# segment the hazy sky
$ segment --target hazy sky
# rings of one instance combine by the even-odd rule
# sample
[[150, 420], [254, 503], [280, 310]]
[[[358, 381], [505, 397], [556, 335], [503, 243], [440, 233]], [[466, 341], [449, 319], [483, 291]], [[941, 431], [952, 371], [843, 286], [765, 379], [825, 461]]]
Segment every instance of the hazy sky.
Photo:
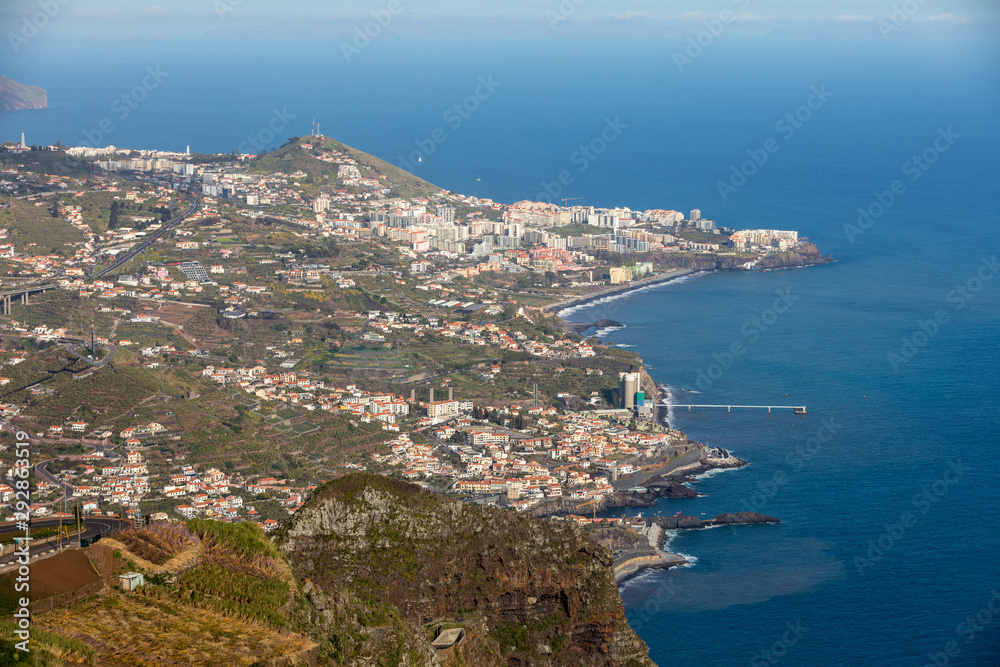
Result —
[[[394, 8], [401, 13], [400, 23], [416, 20], [421, 26], [456, 25], [456, 19], [503, 19], [512, 26], [533, 24], [550, 31], [555, 17], [567, 19], [562, 24], [606, 22], [612, 24], [651, 22], [690, 31], [727, 9], [737, 12], [732, 21], [750, 32], [765, 33], [773, 28], [799, 25], [826, 26], [835, 31], [845, 26], [874, 23], [891, 15], [893, 8], [907, 5], [916, 10], [904, 17], [905, 23], [927, 27], [940, 26], [953, 34], [997, 25], [1000, 14], [1000, 3], [996, 0], [348, 0], [89, 0], [1, 0], [0, 5], [0, 29], [7, 38], [24, 29], [26, 19], [36, 15], [36, 23], [44, 21], [44, 31], [65, 38], [107, 39], [143, 36], [162, 38], [185, 37], [240, 36], [241, 29], [340, 20], [371, 20], [371, 12]], [[52, 17], [37, 18], [47, 8]], [[412, 37], [420, 37], [419, 30], [413, 30]], [[438, 37], [432, 29], [427, 36]], [[614, 37], [628, 36], [622, 31]], [[544, 35], [544, 31], [526, 36]]]

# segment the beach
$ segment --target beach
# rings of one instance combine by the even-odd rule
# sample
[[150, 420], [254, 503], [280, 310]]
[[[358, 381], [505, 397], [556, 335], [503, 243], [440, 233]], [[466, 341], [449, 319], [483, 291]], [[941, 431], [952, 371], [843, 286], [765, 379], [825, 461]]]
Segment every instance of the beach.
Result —
[[673, 269], [663, 273], [625, 284], [610, 286], [590, 293], [569, 298], [544, 306], [543, 310], [559, 313], [566, 309], [581, 306], [610, 296], [614, 296], [661, 283], [668, 282], [699, 271], [692, 269]]

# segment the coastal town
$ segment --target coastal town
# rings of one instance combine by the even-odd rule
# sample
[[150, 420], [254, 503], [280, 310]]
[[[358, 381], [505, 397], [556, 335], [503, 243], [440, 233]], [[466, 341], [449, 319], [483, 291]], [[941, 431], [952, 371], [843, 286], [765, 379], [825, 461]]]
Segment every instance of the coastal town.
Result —
[[[0, 412], [7, 422], [32, 434], [52, 457], [33, 491], [32, 515], [45, 517], [75, 504], [91, 514], [113, 513], [140, 521], [208, 517], [226, 521], [254, 521], [270, 532], [299, 508], [322, 482], [351, 471], [368, 470], [414, 482], [441, 493], [523, 511], [567, 514], [585, 525], [621, 491], [644, 493], [643, 481], [668, 469], [696, 467], [706, 451], [664, 422], [657, 387], [636, 355], [567, 326], [552, 313], [562, 299], [582, 300], [725, 263], [738, 271], [824, 261], [795, 231], [727, 228], [695, 211], [634, 210], [524, 201], [509, 205], [444, 191], [323, 136], [294, 138], [275, 154], [214, 156], [108, 148], [28, 147], [24, 142], [5, 145], [0, 173], [0, 328]], [[127, 369], [157, 387], [149, 396], [108, 398], [107, 410], [85, 409], [76, 396], [98, 377]], [[0, 516], [13, 518], [13, 469], [6, 444], [0, 444]], [[209, 396], [236, 417], [198, 422], [175, 414], [177, 401], [201, 405], [199, 416], [207, 419]], [[265, 441], [283, 439], [268, 468], [241, 454], [241, 443]], [[348, 449], [318, 435], [334, 424], [360, 443]], [[72, 378], [55, 384], [39, 377], [56, 372]], [[225, 451], [208, 444], [212, 440], [235, 443]]]

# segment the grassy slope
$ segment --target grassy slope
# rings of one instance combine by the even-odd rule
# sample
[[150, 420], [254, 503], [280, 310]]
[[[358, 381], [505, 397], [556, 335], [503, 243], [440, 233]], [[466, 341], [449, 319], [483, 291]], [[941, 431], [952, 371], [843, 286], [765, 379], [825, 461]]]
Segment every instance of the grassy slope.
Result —
[[[14, 153], [0, 154], [0, 166], [5, 168], [14, 167], [39, 174], [55, 175], [69, 177], [86, 178], [91, 176], [92, 166], [91, 162], [69, 156], [63, 151], [51, 151], [43, 150], [16, 154]], [[100, 172], [98, 168], [93, 171]]]
[[[439, 192], [440, 188], [378, 158], [331, 139], [325, 142], [324, 148], [348, 153], [356, 161], [363, 176], [375, 178], [385, 176], [395, 196], [406, 197], [430, 196]], [[311, 139], [307, 137], [288, 143], [271, 153], [262, 155], [254, 159], [250, 166], [250, 171], [258, 173], [292, 173], [296, 171], [302, 171], [314, 177], [321, 177], [326, 174], [335, 177], [338, 169], [337, 165], [318, 160], [300, 146]]]
[[298, 590], [282, 555], [255, 524], [225, 524], [199, 519], [189, 525], [205, 546], [199, 565], [174, 579], [160, 575], [151, 577], [144, 588], [126, 595], [112, 589], [106, 597], [95, 598], [39, 616], [35, 623], [46, 630], [46, 643], [78, 657], [84, 664], [102, 664], [102, 660], [113, 660], [122, 665], [220, 665], [218, 656], [227, 655], [227, 665], [246, 665], [309, 648], [311, 640], [290, 630], [291, 604]]
[[[83, 240], [81, 233], [63, 219], [51, 217], [50, 208], [54, 200], [50, 198], [40, 199], [44, 206], [36, 206], [34, 202], [3, 196], [0, 201], [9, 207], [0, 211], [0, 226], [10, 228], [16, 249], [21, 252], [31, 243], [36, 244], [35, 254], [47, 254], [50, 250], [58, 249], [65, 243], [75, 243]], [[65, 253], [72, 254], [72, 249], [66, 249]]]

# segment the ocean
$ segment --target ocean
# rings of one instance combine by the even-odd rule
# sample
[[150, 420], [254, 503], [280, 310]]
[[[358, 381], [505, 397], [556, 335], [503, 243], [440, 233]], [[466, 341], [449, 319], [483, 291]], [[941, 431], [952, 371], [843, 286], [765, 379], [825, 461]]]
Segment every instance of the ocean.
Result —
[[720, 39], [680, 72], [672, 56], [681, 42], [495, 43], [376, 40], [348, 64], [337, 45], [151, 42], [136, 52], [123, 45], [53, 46], [6, 59], [5, 75], [48, 88], [50, 109], [0, 115], [0, 139], [73, 145], [92, 143], [167, 150], [230, 151], [253, 139], [271, 149], [319, 121], [323, 133], [400, 165], [443, 187], [502, 201], [572, 198], [583, 205], [690, 210], [730, 227], [798, 230], [836, 261], [806, 269], [701, 274], [575, 309], [565, 317], [582, 322], [608, 317], [626, 326], [601, 332], [602, 340], [636, 349], [676, 403], [806, 405], [809, 414], [674, 409], [672, 421], [696, 441], [728, 448], [751, 465], [701, 478], [695, 485], [703, 498], [661, 501], [656, 511], [696, 515], [751, 510], [781, 518], [782, 524], [685, 531], [672, 535], [669, 549], [691, 557], [690, 567], [644, 573], [621, 586], [628, 617], [659, 665], [994, 665], [1000, 662], [1000, 492], [997, 481], [1000, 296], [998, 211], [1000, 207], [1000, 51], [992, 44], [748, 42]]

